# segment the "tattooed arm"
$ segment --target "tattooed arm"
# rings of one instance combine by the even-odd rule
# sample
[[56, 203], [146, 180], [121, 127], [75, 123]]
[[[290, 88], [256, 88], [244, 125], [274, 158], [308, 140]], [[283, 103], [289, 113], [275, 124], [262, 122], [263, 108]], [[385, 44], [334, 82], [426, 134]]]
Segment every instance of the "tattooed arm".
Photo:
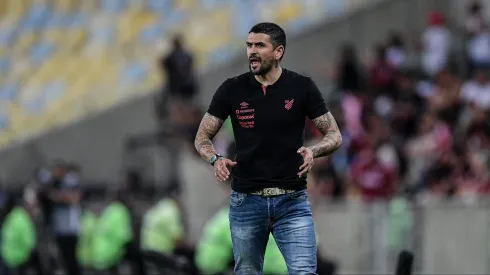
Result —
[[323, 157], [331, 154], [341, 146], [342, 142], [342, 137], [340, 131], [334, 118], [330, 112], [329, 112], [321, 116], [312, 120], [312, 121], [320, 132], [324, 135], [323, 139], [317, 144], [308, 148], [313, 152], [313, 158]]
[[199, 153], [203, 159], [209, 162], [210, 160], [216, 153], [212, 143], [212, 140], [217, 133], [223, 125], [224, 121], [216, 117], [206, 113], [203, 118], [198, 129], [194, 143], [196, 149]]

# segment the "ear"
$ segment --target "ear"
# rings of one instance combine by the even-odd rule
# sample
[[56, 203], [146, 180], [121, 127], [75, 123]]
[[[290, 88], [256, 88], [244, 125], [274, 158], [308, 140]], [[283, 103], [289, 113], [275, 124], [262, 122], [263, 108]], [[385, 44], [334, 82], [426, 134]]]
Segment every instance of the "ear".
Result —
[[277, 47], [274, 51], [274, 55], [276, 60], [280, 60], [284, 53], [284, 46], [281, 45]]

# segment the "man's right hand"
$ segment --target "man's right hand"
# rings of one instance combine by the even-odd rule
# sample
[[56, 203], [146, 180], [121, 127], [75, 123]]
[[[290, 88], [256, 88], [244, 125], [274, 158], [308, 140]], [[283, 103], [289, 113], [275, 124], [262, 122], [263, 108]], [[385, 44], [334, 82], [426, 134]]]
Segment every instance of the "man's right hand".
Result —
[[232, 167], [236, 166], [237, 163], [230, 160], [231, 159], [224, 158], [220, 158], [215, 162], [214, 167], [215, 171], [215, 175], [218, 181], [222, 182], [228, 180], [230, 173], [228, 167]]

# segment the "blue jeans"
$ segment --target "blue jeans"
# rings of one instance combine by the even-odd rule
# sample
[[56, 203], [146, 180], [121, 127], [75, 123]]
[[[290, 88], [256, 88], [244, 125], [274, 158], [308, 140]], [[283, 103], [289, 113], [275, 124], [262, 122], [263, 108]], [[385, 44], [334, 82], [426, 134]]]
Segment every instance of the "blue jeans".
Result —
[[316, 274], [317, 255], [316, 238], [311, 210], [306, 191], [302, 190], [289, 194], [272, 197], [263, 197], [256, 195], [245, 194], [232, 191], [230, 198], [230, 225], [235, 262], [235, 274], [240, 275], [249, 275], [262, 274], [264, 257], [269, 235], [271, 231], [286, 262], [289, 274], [296, 275]]

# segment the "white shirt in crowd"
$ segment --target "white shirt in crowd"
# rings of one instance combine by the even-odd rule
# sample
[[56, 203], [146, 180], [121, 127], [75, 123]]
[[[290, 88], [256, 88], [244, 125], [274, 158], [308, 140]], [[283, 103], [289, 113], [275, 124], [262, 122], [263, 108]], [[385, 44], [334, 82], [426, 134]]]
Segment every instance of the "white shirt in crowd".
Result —
[[485, 22], [481, 16], [471, 16], [467, 18], [465, 23], [466, 31], [470, 33], [476, 33], [480, 31], [484, 25]]
[[426, 29], [422, 35], [422, 40], [424, 47], [422, 58], [422, 66], [425, 72], [432, 76], [433, 76], [442, 70], [446, 66], [448, 62], [451, 44], [451, 36], [449, 31], [446, 27], [442, 26], [431, 26]]
[[490, 82], [483, 84], [475, 82], [477, 81], [470, 80], [465, 83], [462, 87], [461, 92], [461, 97], [464, 101], [468, 103], [472, 103], [481, 108], [488, 110], [490, 110]]
[[386, 53], [386, 57], [389, 63], [396, 68], [399, 68], [404, 65], [404, 63], [406, 59], [406, 54], [404, 50], [400, 48], [396, 47], [389, 47]]
[[468, 55], [472, 61], [480, 63], [490, 63], [490, 31], [484, 30], [477, 34], [468, 41], [467, 47], [468, 51]]

